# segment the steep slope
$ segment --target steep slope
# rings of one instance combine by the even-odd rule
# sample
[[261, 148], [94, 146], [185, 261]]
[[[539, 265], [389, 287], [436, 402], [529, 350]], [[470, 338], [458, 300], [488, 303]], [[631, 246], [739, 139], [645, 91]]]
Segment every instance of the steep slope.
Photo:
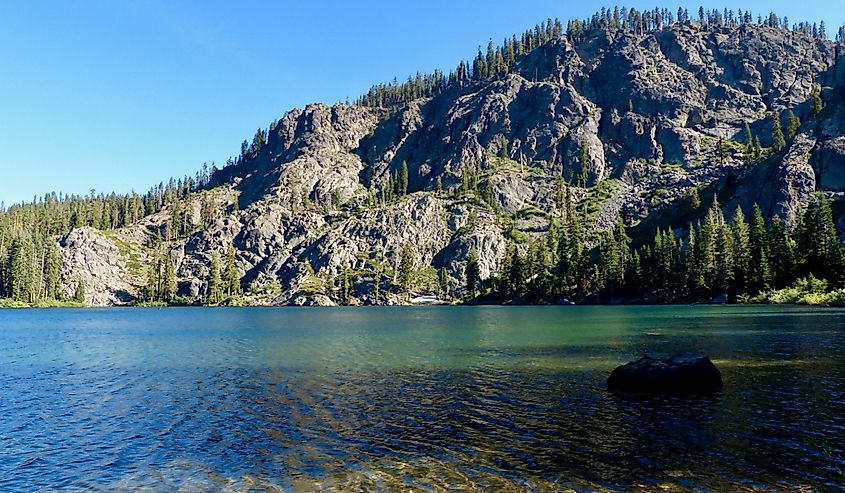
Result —
[[[340, 278], [351, 272], [352, 303], [396, 303], [407, 299], [396, 286], [403, 248], [412, 247], [417, 292], [436, 292], [441, 269], [454, 295], [463, 290], [467, 255], [475, 247], [482, 279], [497, 272], [508, 240], [540, 237], [561, 213], [560, 191], [563, 180], [598, 230], [620, 221], [653, 233], [654, 226], [682, 224], [697, 217], [686, 205], [692, 191], [718, 192], [729, 207], [759, 203], [768, 215], [780, 214], [792, 225], [814, 192], [821, 190], [839, 198], [845, 190], [845, 62], [834, 44], [796, 32], [749, 24], [702, 29], [696, 22], [684, 22], [641, 35], [614, 29], [593, 31], [580, 41], [561, 35], [518, 58], [509, 76], [451, 86], [433, 98], [418, 99], [389, 110], [359, 106], [314, 104], [288, 113], [269, 128], [266, 141], [237, 165], [221, 169], [211, 180], [220, 186], [211, 191], [224, 212], [192, 234], [167, 244], [178, 264], [181, 294], [200, 299], [207, 289], [211, 259], [233, 247], [244, 290], [253, 304], [325, 304], [348, 300], [337, 294]], [[780, 114], [789, 108], [805, 123], [783, 153], [756, 164], [743, 158], [745, 123], [767, 148], [772, 134], [771, 111]], [[151, 234], [164, 230], [169, 216], [167, 211], [116, 233], [128, 250], [143, 252]], [[96, 287], [128, 299], [139, 297], [145, 278], [122, 262], [120, 284]], [[407, 168], [409, 194], [384, 201], [379, 199], [403, 172]], [[815, 117], [809, 101], [819, 90], [828, 107]], [[83, 247], [69, 239], [62, 244], [70, 259]], [[112, 303], [115, 297], [91, 296], [91, 302]], [[470, 181], [479, 193], [461, 193]], [[73, 270], [92, 271], [93, 267], [74, 264]]]

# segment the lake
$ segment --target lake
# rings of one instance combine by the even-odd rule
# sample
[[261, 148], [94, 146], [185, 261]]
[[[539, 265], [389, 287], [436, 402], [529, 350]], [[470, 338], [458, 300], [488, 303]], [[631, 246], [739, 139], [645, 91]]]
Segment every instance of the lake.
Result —
[[[843, 490], [845, 484], [845, 310], [747, 306], [649, 307], [572, 307], [227, 308], [0, 310], [0, 491], [66, 490], [231, 491], [463, 490], [468, 491], [591, 491], [669, 488], [673, 490]], [[715, 397], [630, 399], [607, 394], [603, 381], [614, 367], [648, 352], [708, 354], [723, 372], [724, 390]]]

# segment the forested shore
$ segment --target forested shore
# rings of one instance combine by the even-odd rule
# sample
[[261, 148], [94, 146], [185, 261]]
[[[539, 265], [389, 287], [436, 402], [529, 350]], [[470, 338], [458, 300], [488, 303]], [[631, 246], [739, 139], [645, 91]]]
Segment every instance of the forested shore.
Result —
[[[703, 220], [682, 228], [657, 230], [651, 242], [636, 247], [622, 224], [593, 238], [594, 247], [589, 249], [583, 223], [570, 204], [563, 222], [553, 224], [551, 232], [522, 252], [513, 244], [509, 245], [498, 277], [482, 280], [477, 278], [477, 262], [470, 258], [467, 287], [475, 302], [542, 304], [569, 301], [583, 303], [665, 303], [694, 302], [842, 304], [845, 298], [845, 255], [835, 227], [829, 200], [818, 194], [803, 213], [800, 223], [790, 229], [778, 215], [767, 221], [756, 204], [748, 218], [739, 206], [728, 221], [715, 196]], [[692, 199], [700, 205], [700, 198]]]
[[842, 239], [845, 182], [842, 175], [845, 61], [843, 28], [830, 41], [825, 23], [794, 22], [773, 13], [757, 16], [739, 9], [604, 9], [585, 19], [548, 20], [462, 60], [448, 73], [438, 71], [374, 86], [350, 104], [315, 104], [293, 110], [256, 131], [222, 167], [204, 165], [195, 175], [160, 183], [146, 193], [66, 195], [51, 193], [8, 208], [0, 204], [0, 306], [333, 305], [397, 305], [429, 300], [452, 304], [781, 303], [842, 304], [845, 275]]

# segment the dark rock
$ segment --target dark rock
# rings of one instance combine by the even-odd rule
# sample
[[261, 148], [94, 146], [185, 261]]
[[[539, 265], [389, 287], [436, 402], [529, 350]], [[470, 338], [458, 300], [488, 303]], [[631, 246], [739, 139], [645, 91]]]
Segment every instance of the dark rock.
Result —
[[723, 384], [720, 371], [706, 356], [682, 356], [668, 357], [648, 355], [638, 360], [616, 368], [611, 374], [607, 381], [608, 390], [617, 392], [653, 394], [688, 395], [697, 394], [712, 394], [721, 390]]

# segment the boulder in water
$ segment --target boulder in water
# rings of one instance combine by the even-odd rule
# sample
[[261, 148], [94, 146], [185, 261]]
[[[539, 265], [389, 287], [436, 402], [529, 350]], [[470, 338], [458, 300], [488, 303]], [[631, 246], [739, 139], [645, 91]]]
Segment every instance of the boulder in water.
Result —
[[706, 395], [720, 391], [723, 384], [720, 371], [709, 358], [702, 356], [681, 356], [667, 357], [652, 355], [648, 355], [638, 360], [615, 368], [606, 382], [609, 391], [631, 393], [683, 395], [700, 394]]

